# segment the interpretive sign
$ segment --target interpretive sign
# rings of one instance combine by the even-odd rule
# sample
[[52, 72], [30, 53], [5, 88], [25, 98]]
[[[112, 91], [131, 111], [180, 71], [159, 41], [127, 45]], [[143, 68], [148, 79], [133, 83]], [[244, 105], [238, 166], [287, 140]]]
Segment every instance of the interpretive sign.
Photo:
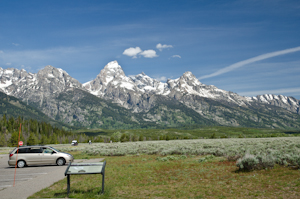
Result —
[[74, 175], [89, 174], [102, 174], [102, 193], [104, 193], [104, 183], [105, 171], [106, 161], [102, 162], [96, 163], [69, 163], [69, 164], [65, 172], [65, 176], [67, 176], [67, 191], [69, 195], [70, 189], [70, 175]]

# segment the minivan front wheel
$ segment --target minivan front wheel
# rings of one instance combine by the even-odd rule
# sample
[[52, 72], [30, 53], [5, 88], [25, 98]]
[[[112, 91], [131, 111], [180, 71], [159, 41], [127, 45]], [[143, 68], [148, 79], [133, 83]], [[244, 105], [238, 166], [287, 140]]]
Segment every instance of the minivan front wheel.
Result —
[[57, 163], [58, 166], [61, 166], [65, 164], [65, 159], [63, 158], [59, 158], [56, 163]]
[[26, 167], [24, 166], [26, 165], [25, 161], [21, 160], [20, 159], [17, 163], [17, 167], [20, 168]]

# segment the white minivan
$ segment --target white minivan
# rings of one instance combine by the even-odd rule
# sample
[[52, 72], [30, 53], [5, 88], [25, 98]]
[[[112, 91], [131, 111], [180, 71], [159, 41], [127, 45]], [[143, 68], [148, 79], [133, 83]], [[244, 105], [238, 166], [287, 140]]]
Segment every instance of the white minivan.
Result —
[[17, 164], [17, 168], [21, 168], [25, 166], [38, 165], [43, 165], [58, 164], [56, 165], [61, 166], [66, 163], [73, 162], [74, 159], [72, 155], [67, 153], [61, 152], [58, 150], [52, 147], [48, 146], [24, 146], [22, 147], [16, 148], [9, 153], [9, 158], [8, 162], [9, 166], [14, 166]]

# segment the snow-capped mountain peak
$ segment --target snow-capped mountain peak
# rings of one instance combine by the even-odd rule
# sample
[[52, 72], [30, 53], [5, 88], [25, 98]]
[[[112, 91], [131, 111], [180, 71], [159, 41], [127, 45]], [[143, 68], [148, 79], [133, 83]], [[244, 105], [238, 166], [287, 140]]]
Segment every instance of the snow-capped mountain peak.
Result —
[[112, 89], [120, 88], [122, 89], [136, 91], [140, 90], [136, 87], [136, 86], [131, 78], [126, 76], [122, 68], [118, 63], [117, 61], [112, 61], [107, 64], [100, 72], [94, 80], [88, 82], [83, 84], [86, 89], [92, 94], [101, 97], [99, 96], [104, 97], [106, 93], [106, 91], [112, 91]]
[[117, 61], [111, 61], [113, 62], [109, 62], [101, 71], [99, 75], [98, 76], [99, 80], [101, 80], [101, 84], [102, 83], [106, 85], [111, 81], [115, 79], [122, 80], [122, 79], [126, 79], [125, 73], [124, 72], [120, 65], [119, 65]]
[[258, 95], [255, 97], [247, 97], [248, 100], [253, 102], [257, 102], [264, 103], [268, 104], [282, 107], [293, 112], [295, 112], [299, 113], [300, 111], [300, 100], [295, 99], [294, 97], [290, 97], [281, 95], [267, 94], [263, 94], [265, 95]]
[[16, 85], [23, 85], [21, 84], [31, 85], [33, 82], [35, 78], [35, 75], [31, 73], [27, 73], [24, 69], [20, 70], [12, 68], [4, 69], [1, 68], [0, 71], [0, 90], [5, 93], [9, 95], [11, 95], [13, 94], [16, 87]]
[[167, 84], [159, 81], [148, 76], [143, 72], [131, 78], [137, 86], [142, 92], [147, 93], [163, 94], [164, 93], [166, 88], [167, 88]]
[[197, 85], [201, 85], [201, 82], [191, 73], [193, 72], [188, 71], [184, 73], [181, 77], [181, 78], [190, 83], [196, 86]]
[[249, 106], [253, 103], [259, 102], [281, 107], [294, 112], [299, 113], [300, 101], [294, 98], [281, 95], [261, 95], [256, 97], [248, 98], [244, 97], [232, 92], [223, 90], [211, 85], [206, 85], [200, 82], [191, 72], [187, 71], [183, 75], [176, 79], [168, 79], [166, 83], [161, 82], [147, 75], [143, 72], [135, 76], [126, 76], [122, 68], [117, 61], [111, 61], [99, 73], [94, 80], [87, 82], [83, 85], [69, 75], [66, 71], [49, 65], [35, 74], [27, 72], [24, 69], [20, 70], [11, 68], [5, 69], [0, 68], [0, 90], [7, 94], [42, 105], [45, 101], [44, 98], [53, 98], [64, 91], [75, 88], [79, 88], [85, 90], [98, 97], [111, 100], [116, 103], [124, 107], [132, 109], [135, 112], [146, 111], [155, 105], [155, 99], [160, 95], [167, 98], [174, 99], [193, 108], [197, 107], [196, 101], [201, 98], [209, 98], [213, 100], [242, 106]]
[[[48, 83], [54, 87], [56, 87], [55, 92], [60, 92], [65, 89], [69, 87], [83, 88], [80, 82], [70, 76], [67, 72], [60, 68], [56, 68], [50, 65], [48, 65], [41, 70], [37, 73], [37, 79], [39, 84], [44, 84], [44, 81]], [[47, 87], [46, 84], [45, 87]]]
[[[166, 83], [163, 83], [150, 77], [143, 72], [135, 76], [127, 77], [118, 62], [114, 61], [107, 64], [97, 77], [93, 80], [84, 84], [84, 87], [91, 93], [99, 97], [102, 97], [110, 99], [126, 107], [139, 107], [144, 95], [162, 95], [174, 98], [185, 95], [192, 95], [220, 100], [226, 99], [232, 103], [240, 105], [245, 105], [246, 99], [234, 93], [222, 90], [215, 87], [203, 84], [189, 71], [184, 73], [181, 77], [173, 80], [169, 79]], [[133, 100], [138, 103], [134, 105]]]
[[115, 70], [122, 69], [120, 65], [119, 65], [117, 61], [112, 61], [108, 63], [104, 68], [111, 70]]
[[188, 72], [190, 71], [186, 72], [179, 78], [179, 80], [181, 83], [185, 83], [189, 85], [190, 86], [197, 86], [201, 85], [201, 82], [191, 73], [193, 72]]
[[43, 69], [36, 74], [26, 72], [26, 70], [10, 69], [0, 70], [0, 90], [6, 94], [14, 96], [18, 98], [29, 100], [35, 103], [43, 103], [44, 96], [53, 96], [58, 94], [71, 87], [82, 88], [82, 85], [75, 79], [68, 75], [69, 74], [61, 69], [58, 69], [52, 66], [48, 65]]

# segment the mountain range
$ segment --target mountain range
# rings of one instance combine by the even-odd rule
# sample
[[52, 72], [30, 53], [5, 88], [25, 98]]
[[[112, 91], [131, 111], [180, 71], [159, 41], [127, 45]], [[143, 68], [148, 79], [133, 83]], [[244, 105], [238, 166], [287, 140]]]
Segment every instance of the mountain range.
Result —
[[164, 83], [154, 79], [143, 73], [130, 77], [126, 76], [122, 68], [117, 61], [112, 61], [103, 68], [94, 80], [82, 84], [71, 76], [65, 71], [49, 65], [35, 74], [25, 71], [11, 68], [5, 69], [0, 68], [0, 90], [7, 95], [16, 97], [26, 105], [36, 108], [52, 119], [74, 127], [97, 128], [149, 128], [216, 125], [280, 128], [300, 128], [300, 101], [292, 97], [268, 94], [251, 97], [244, 97], [233, 92], [220, 89], [212, 85], [206, 85], [202, 83], [190, 72], [186, 72], [180, 77], [176, 79], [169, 79]]

